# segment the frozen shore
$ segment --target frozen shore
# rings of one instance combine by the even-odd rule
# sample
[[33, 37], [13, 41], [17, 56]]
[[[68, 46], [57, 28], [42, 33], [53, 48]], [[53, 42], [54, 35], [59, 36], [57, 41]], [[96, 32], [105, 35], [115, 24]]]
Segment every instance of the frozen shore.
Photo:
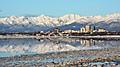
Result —
[[15, 66], [15, 67], [19, 66], [17, 67], [22, 66], [27, 66], [27, 67], [31, 66], [35, 66], [35, 65], [39, 66], [43, 66], [48, 65], [48, 66], [52, 64], [53, 65], [60, 65], [58, 66], [65, 65], [78, 64], [82, 63], [97, 62], [95, 63], [100, 62], [109, 62], [107, 63], [111, 62], [118, 61], [120, 60], [120, 49], [118, 48], [111, 48], [113, 49], [95, 50], [85, 50], [73, 51], [57, 52], [42, 54], [25, 55], [18, 56], [6, 57], [0, 58], [0, 65], [3, 66]]
[[[62, 38], [61, 36], [32, 36], [22, 35], [14, 36], [10, 35], [4, 36], [6, 35], [0, 35], [1, 40], [3, 38], [34, 38], [38, 39], [43, 38], [57, 38], [61, 37]], [[116, 39], [120, 39], [120, 35], [101, 35], [103, 36], [97, 35], [99, 36], [63, 36], [63, 38], [75, 38], [73, 37], [80, 38], [107, 38]]]

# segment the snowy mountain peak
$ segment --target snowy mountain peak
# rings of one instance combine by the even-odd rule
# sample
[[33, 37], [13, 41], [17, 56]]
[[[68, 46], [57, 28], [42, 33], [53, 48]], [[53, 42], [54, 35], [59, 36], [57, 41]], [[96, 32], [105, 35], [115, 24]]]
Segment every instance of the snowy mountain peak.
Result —
[[[74, 24], [75, 23], [82, 24], [97, 25], [98, 25], [98, 27], [102, 26], [101, 27], [107, 28], [111, 30], [112, 28], [116, 30], [120, 27], [119, 24], [120, 26], [120, 13], [115, 13], [113, 14], [112, 14], [104, 16], [81, 16], [77, 14], [68, 14], [61, 17], [52, 17], [43, 15], [39, 16], [32, 17], [20, 16], [12, 16], [1, 18], [0, 19], [0, 31], [5, 31], [3, 32], [9, 31], [13, 31], [11, 32], [18, 31], [32, 31], [30, 30], [34, 31], [38, 31], [48, 29], [55, 27], [58, 27], [56, 26], [60, 27], [66, 25]], [[117, 22], [118, 23], [113, 23], [113, 22]]]

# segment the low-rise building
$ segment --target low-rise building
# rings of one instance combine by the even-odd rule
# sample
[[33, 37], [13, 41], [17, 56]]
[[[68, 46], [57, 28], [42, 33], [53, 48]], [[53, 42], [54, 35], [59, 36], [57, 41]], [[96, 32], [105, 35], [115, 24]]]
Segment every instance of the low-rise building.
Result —
[[101, 28], [99, 28], [97, 32], [107, 32], [105, 29]]
[[77, 30], [65, 30], [61, 33], [79, 33], [81, 31]]
[[73, 31], [71, 30], [65, 30], [61, 33], [71, 33]]
[[79, 33], [79, 30], [73, 30], [70, 32], [75, 33]]

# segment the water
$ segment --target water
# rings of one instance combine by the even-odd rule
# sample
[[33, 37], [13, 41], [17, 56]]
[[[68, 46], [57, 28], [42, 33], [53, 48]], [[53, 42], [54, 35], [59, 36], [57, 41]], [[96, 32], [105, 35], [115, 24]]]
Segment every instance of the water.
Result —
[[37, 39], [28, 38], [24, 39], [0, 39], [0, 57], [15, 55], [28, 54], [41, 53], [54, 52], [65, 51], [80, 50], [98, 49], [113, 48], [119, 48], [120, 46], [120, 40], [104, 40], [88, 39], [72, 38], [55, 38], [41, 39]]
[[[40, 54], [48, 53], [57, 52], [67, 51], [80, 50], [93, 50], [93, 49], [97, 50], [101, 49], [105, 49], [120, 48], [120, 40], [115, 40], [99, 39], [88, 39], [72, 38], [47, 38], [43, 39], [45, 38], [40, 39], [28, 38], [21, 39], [17, 38], [18, 39], [0, 39], [0, 57], [8, 57], [18, 55], [25, 55]], [[57, 62], [73, 60], [73, 61], [79, 58], [80, 58], [82, 57], [77, 57], [65, 56], [68, 58], [60, 58], [62, 59], [56, 58], [51, 58], [42, 60], [34, 61], [33, 59], [33, 62], [31, 61], [22, 61], [24, 62], [34, 63], [43, 62], [53, 62], [52, 60], [54, 59], [55, 62]], [[91, 62], [90, 65], [101, 64], [106, 64], [106, 62]], [[112, 63], [119, 64], [120, 64], [120, 62], [118, 61], [113, 61], [113, 63], [111, 62], [108, 63], [110, 64], [114, 64]], [[17, 62], [22, 63], [21, 61], [15, 61], [15, 63]], [[83, 55], [84, 58], [88, 56], [87, 55]], [[115, 54], [117, 53], [112, 53]]]

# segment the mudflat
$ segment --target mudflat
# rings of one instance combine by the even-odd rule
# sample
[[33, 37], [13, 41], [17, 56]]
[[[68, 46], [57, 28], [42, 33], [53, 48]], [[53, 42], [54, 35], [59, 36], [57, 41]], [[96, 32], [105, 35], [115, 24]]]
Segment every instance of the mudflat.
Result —
[[118, 61], [119, 63], [120, 59], [120, 49], [119, 47], [117, 48], [101, 49], [99, 49], [95, 50], [97, 49], [86, 50], [82, 50], [70, 51], [58, 52], [54, 52], [42, 54], [38, 54], [24, 55], [17, 56], [7, 57], [1, 57], [0, 60], [0, 66], [7, 67], [15, 67], [13, 66], [18, 67], [22, 66], [24, 67], [39, 66], [46, 66], [50, 67], [48, 66], [53, 67], [49, 65], [59, 66], [72, 65], [74, 65], [84, 63], [99, 62], [113, 62]]

